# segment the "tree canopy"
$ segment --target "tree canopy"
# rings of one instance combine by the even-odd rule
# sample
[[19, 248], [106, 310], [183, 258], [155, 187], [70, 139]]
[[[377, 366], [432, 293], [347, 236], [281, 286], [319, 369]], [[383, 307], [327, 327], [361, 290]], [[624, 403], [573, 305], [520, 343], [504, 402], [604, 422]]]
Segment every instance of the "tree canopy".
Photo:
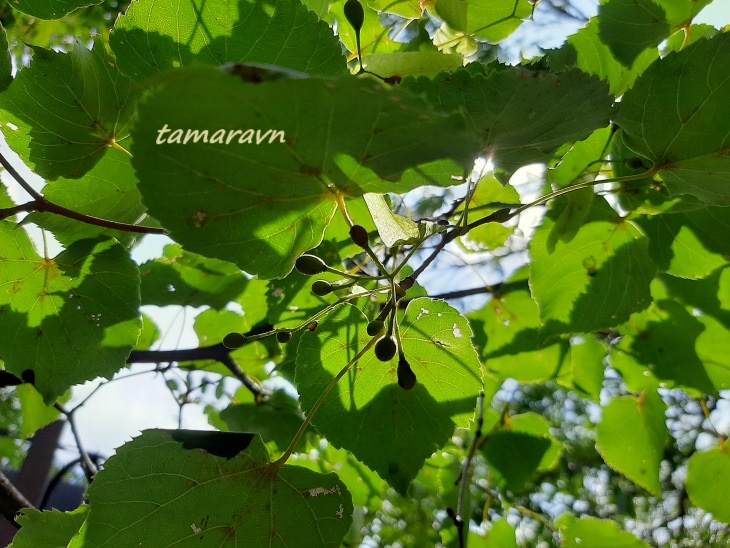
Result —
[[[0, 429], [0, 466], [17, 469], [35, 432], [61, 417], [72, 423], [85, 401], [70, 400], [74, 387], [101, 377], [100, 386], [137, 373], [165, 382], [181, 409], [204, 399], [212, 431], [152, 428], [122, 446], [100, 468], [86, 452], [74, 426], [81, 467], [89, 483], [84, 503], [71, 513], [27, 507], [9, 483], [0, 483], [0, 508], [19, 528], [12, 546], [442, 546], [446, 547], [720, 545], [730, 541], [730, 462], [726, 426], [730, 362], [730, 33], [693, 21], [712, 0], [603, 0], [589, 19], [567, 0], [352, 0], [331, 2], [319, 0], [15, 0], [0, 7], [0, 165]], [[558, 32], [567, 17], [582, 25], [562, 46], [522, 60], [509, 59], [505, 45], [524, 24]], [[195, 307], [197, 343], [164, 350], [153, 307]], [[132, 256], [154, 234], [170, 238], [161, 256], [142, 262]]]

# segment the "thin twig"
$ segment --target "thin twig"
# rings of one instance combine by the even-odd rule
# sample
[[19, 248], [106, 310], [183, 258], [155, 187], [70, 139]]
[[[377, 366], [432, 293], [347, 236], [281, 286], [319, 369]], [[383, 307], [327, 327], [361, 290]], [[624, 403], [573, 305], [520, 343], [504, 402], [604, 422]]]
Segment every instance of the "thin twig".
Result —
[[0, 209], [0, 220], [7, 218], [21, 212], [30, 212], [34, 211], [52, 213], [85, 223], [110, 229], [137, 233], [166, 235], [167, 231], [162, 228], [144, 226], [112, 221], [76, 212], [51, 202], [35, 190], [20, 174], [4, 156], [0, 153], [0, 163], [22, 188], [32, 197], [33, 201], [21, 205], [8, 208]]
[[81, 464], [88, 482], [91, 482], [98, 471], [96, 467], [85, 450], [81, 441], [80, 435], [77, 428], [73, 410], [69, 411], [61, 404], [57, 402], [53, 406], [64, 415], [71, 428], [72, 432], [81, 460]]
[[477, 417], [474, 435], [467, 456], [464, 461], [462, 468], [460, 479], [461, 483], [459, 493], [456, 513], [454, 518], [454, 522], [457, 528], [460, 548], [465, 548], [464, 523], [464, 503], [471, 478], [471, 472], [472, 462], [481, 438], [484, 419], [484, 403], [485, 395], [482, 389], [478, 395], [477, 404]]
[[20, 528], [20, 525], [16, 523], [15, 518], [16, 514], [23, 508], [33, 508], [33, 506], [26, 498], [8, 479], [0, 470], [0, 515], [4, 516], [15, 528]]
[[159, 363], [186, 362], [204, 360], [215, 360], [227, 367], [236, 378], [259, 400], [267, 400], [270, 393], [254, 381], [239, 367], [230, 355], [231, 350], [220, 343], [215, 345], [190, 349], [172, 350], [155, 350], [133, 351], [127, 359], [127, 363]]

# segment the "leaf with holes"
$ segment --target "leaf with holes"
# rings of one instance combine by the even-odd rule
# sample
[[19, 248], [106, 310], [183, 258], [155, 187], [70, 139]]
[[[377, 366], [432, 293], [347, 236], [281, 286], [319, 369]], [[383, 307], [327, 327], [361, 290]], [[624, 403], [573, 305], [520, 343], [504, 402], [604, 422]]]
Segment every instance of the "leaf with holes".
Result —
[[16, 521], [21, 528], [15, 536], [9, 548], [66, 547], [73, 536], [77, 534], [87, 517], [89, 509], [88, 505], [83, 504], [77, 509], [70, 512], [63, 512], [56, 510], [39, 511], [32, 508], [24, 508]]
[[339, 547], [351, 524], [352, 504], [349, 492], [334, 473], [320, 474], [301, 467], [286, 465], [278, 468], [271, 463], [261, 438], [252, 434], [177, 430], [146, 430], [138, 437], [118, 449], [116, 455], [109, 459], [87, 492], [90, 510], [88, 519], [69, 546], [73, 548], [92, 545], [137, 546], [142, 540], [151, 546], [169, 546], [175, 544], [215, 545], [239, 545], [251, 548], [302, 545], [317, 547]]
[[[333, 445], [347, 449], [399, 491], [404, 492], [427, 458], [450, 438], [456, 427], [468, 427], [478, 392], [482, 385], [479, 360], [470, 341], [471, 330], [465, 318], [443, 301], [420, 298], [411, 301], [400, 324], [400, 336], [405, 354], [417, 379], [415, 388], [406, 391], [397, 384], [397, 356], [384, 364], [369, 351], [346, 373], [322, 404], [313, 420], [315, 426]], [[321, 322], [315, 332], [304, 334], [298, 348], [296, 380], [303, 410], [308, 414], [325, 388], [342, 369], [371, 339], [365, 332], [366, 318], [352, 305], [342, 305]]]
[[109, 378], [124, 365], [140, 333], [141, 323], [137, 309], [140, 305], [138, 269], [122, 246], [110, 240], [102, 241], [85, 240], [78, 242], [53, 259], [38, 257], [26, 232], [5, 221], [0, 223], [0, 350], [7, 371], [25, 379], [32, 379], [47, 405], [51, 404], [70, 387], [101, 376]]

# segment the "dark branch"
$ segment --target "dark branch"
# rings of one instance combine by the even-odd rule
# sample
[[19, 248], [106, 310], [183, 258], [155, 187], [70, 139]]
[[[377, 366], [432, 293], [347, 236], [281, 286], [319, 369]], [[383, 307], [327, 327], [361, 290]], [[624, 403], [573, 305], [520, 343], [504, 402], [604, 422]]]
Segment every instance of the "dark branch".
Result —
[[268, 399], [269, 393], [244, 372], [236, 363], [230, 355], [231, 350], [220, 343], [215, 345], [191, 349], [173, 350], [156, 350], [132, 351], [126, 363], [155, 363], [184, 362], [204, 360], [215, 360], [227, 367], [236, 378], [259, 399]]
[[166, 235], [167, 231], [161, 228], [136, 225], [107, 220], [73, 211], [49, 201], [36, 191], [32, 187], [15, 169], [1, 153], [0, 155], [0, 163], [25, 191], [32, 197], [33, 201], [21, 205], [8, 208], [0, 209], [0, 220], [4, 219], [22, 212], [45, 212], [59, 215], [85, 223], [114, 230], [147, 234], [161, 234]]
[[4, 517], [16, 528], [20, 528], [15, 519], [16, 514], [23, 508], [33, 508], [33, 506], [25, 497], [7, 478], [1, 471], [0, 474], [0, 514]]

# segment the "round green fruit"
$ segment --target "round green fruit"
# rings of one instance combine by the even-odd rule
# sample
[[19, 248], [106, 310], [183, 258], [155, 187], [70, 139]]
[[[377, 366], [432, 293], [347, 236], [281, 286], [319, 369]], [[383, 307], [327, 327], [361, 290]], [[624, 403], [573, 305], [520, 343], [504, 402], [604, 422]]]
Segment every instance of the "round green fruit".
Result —
[[324, 280], [316, 280], [312, 285], [311, 289], [314, 294], [318, 296], [324, 296], [332, 292], [333, 288], [331, 284]]
[[278, 342], [283, 344], [287, 343], [292, 339], [292, 335], [291, 332], [285, 331], [281, 331], [277, 333], [276, 337]]
[[236, 349], [240, 348], [245, 345], [247, 340], [245, 336], [241, 333], [233, 332], [225, 336], [223, 340], [223, 345], [230, 349]]
[[385, 324], [383, 321], [378, 320], [374, 320], [369, 322], [367, 326], [366, 331], [369, 336], [374, 336], [381, 332], [384, 328]]
[[399, 386], [405, 390], [410, 390], [414, 388], [417, 382], [417, 378], [410, 365], [402, 354], [399, 359], [397, 371], [397, 377]]
[[320, 274], [326, 271], [327, 267], [323, 260], [313, 255], [305, 254], [298, 258], [295, 263], [295, 268], [301, 273], [305, 275], [315, 275]]
[[358, 0], [347, 0], [344, 7], [344, 14], [347, 20], [354, 29], [358, 31], [362, 28], [364, 21], [364, 10], [361, 4]]
[[376, 343], [374, 349], [375, 355], [379, 360], [384, 362], [389, 361], [395, 356], [397, 349], [397, 345], [395, 341], [392, 337], [385, 336]]
[[365, 228], [359, 225], [353, 225], [350, 230], [349, 234], [353, 242], [360, 247], [366, 249], [369, 245], [369, 237], [367, 232]]

